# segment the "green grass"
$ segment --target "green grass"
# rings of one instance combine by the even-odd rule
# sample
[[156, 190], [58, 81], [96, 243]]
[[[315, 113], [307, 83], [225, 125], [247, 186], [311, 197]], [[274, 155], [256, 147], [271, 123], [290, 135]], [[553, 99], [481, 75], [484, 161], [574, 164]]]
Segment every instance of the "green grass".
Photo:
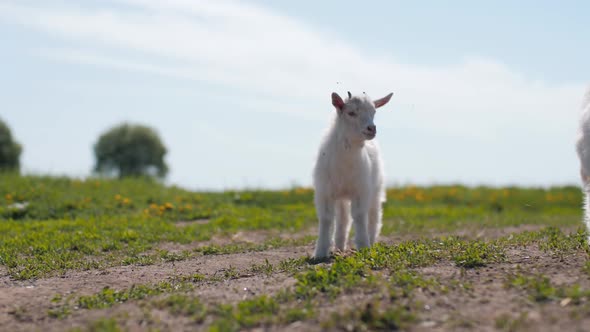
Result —
[[579, 188], [573, 187], [559, 187], [547, 189], [510, 187], [506, 188], [495, 188], [481, 187], [471, 188], [460, 186], [439, 186], [427, 188], [413, 187], [398, 188], [388, 190], [388, 202], [384, 208], [384, 218], [399, 221], [395, 223], [384, 223], [384, 234], [426, 231], [451, 231], [455, 229], [469, 228], [476, 229], [483, 227], [503, 227], [524, 224], [552, 226], [578, 225], [581, 217], [580, 205], [581, 201], [581, 194]]
[[[207, 241], [214, 235], [232, 234], [240, 230], [277, 230], [295, 232], [315, 222], [314, 211], [309, 205], [311, 194], [310, 190], [295, 189], [277, 194], [273, 192], [232, 193], [195, 193], [142, 179], [120, 180], [75, 180], [63, 178], [35, 177], [20, 177], [0, 173], [0, 242], [0, 264], [7, 267], [12, 277], [16, 279], [29, 279], [74, 269], [92, 269], [125, 264], [149, 265], [156, 262], [183, 259], [191, 255], [176, 256], [148, 255], [143, 254], [163, 242], [186, 243]], [[207, 246], [200, 251], [206, 254], [227, 253], [242, 251], [260, 250], [312, 241], [310, 237], [297, 240], [271, 239], [258, 246], [240, 244], [226, 248]], [[209, 221], [177, 227], [175, 221], [199, 220], [205, 218]], [[12, 205], [27, 202], [26, 208], [16, 210]]]
[[[194, 288], [194, 284], [205, 280], [204, 276], [196, 274], [196, 275], [178, 277], [170, 281], [163, 281], [153, 284], [140, 284], [132, 285], [130, 288], [117, 290], [106, 287], [94, 294], [80, 296], [77, 298], [70, 297], [64, 298], [59, 293], [51, 300], [54, 304], [53, 308], [48, 311], [48, 316], [54, 318], [62, 319], [67, 317], [75, 310], [82, 310], [103, 309], [112, 307], [129, 301], [140, 300], [153, 297], [164, 294], [169, 294], [184, 293], [190, 291]], [[177, 314], [176, 310], [180, 310], [185, 307], [194, 305], [190, 303], [179, 303], [177, 308], [172, 311]], [[179, 295], [175, 297], [170, 297], [175, 301], [169, 302], [164, 302], [158, 303], [162, 306], [168, 303], [171, 305], [177, 300], [181, 299]]]
[[[377, 276], [383, 276], [382, 271], [390, 273], [392, 281], [399, 286], [413, 287], [416, 280], [406, 270], [429, 265], [442, 260], [453, 260], [457, 266], [471, 268], [483, 266], [491, 262], [499, 262], [503, 260], [505, 247], [498, 245], [494, 242], [488, 243], [477, 241], [468, 241], [450, 237], [449, 238], [424, 241], [409, 241], [394, 245], [386, 245], [378, 243], [369, 249], [364, 249], [352, 256], [342, 257], [336, 257], [331, 265], [318, 266], [303, 273], [296, 275], [297, 283], [295, 290], [296, 294], [299, 298], [306, 299], [314, 296], [319, 293], [324, 293], [331, 297], [335, 297], [343, 292], [357, 287], [362, 284], [371, 284]], [[406, 289], [403, 293], [410, 293]], [[373, 271], [379, 271], [378, 275]]]
[[162, 310], [166, 310], [175, 316], [191, 317], [189, 318], [196, 323], [201, 323], [207, 315], [207, 306], [201, 302], [198, 298], [191, 297], [183, 294], [173, 294], [163, 299], [154, 301], [151, 306]]
[[[450, 237], [438, 239], [407, 241], [396, 245], [379, 244], [347, 256], [335, 256], [330, 263], [317, 264], [308, 257], [285, 260], [274, 265], [267, 262], [253, 265], [245, 271], [239, 271], [231, 266], [212, 276], [197, 274], [176, 277], [168, 281], [146, 285], [134, 285], [127, 289], [117, 290], [106, 288], [96, 294], [64, 299], [60, 294], [54, 297], [53, 302], [59, 303], [47, 314], [51, 317], [64, 319], [75, 310], [88, 310], [112, 307], [130, 301], [144, 301], [144, 306], [165, 310], [174, 316], [183, 316], [198, 324], [204, 323], [211, 316], [209, 327], [211, 331], [235, 331], [257, 327], [284, 326], [295, 321], [317, 319], [317, 307], [337, 301], [340, 296], [348, 294], [366, 294], [372, 299], [367, 302], [355, 303], [345, 312], [334, 312], [331, 317], [320, 321], [322, 327], [327, 328], [362, 330], [391, 330], [404, 329], [415, 321], [422, 304], [415, 299], [416, 290], [445, 294], [452, 290], [470, 290], [463, 282], [459, 288], [453, 281], [443, 284], [435, 278], [427, 278], [416, 272], [417, 268], [443, 262], [451, 262], [462, 269], [471, 268], [476, 269], [489, 264], [501, 262], [505, 259], [504, 251], [518, 246], [547, 244], [553, 241], [578, 241], [578, 233], [566, 235], [553, 228], [547, 228], [534, 232], [528, 232], [516, 239], [512, 235], [487, 242]], [[249, 277], [250, 273], [269, 276], [279, 272], [292, 274], [296, 281], [294, 286], [272, 295], [260, 295], [232, 304], [208, 304], [201, 301], [192, 290], [199, 283], [221, 283], [228, 280]], [[574, 304], [580, 304], [590, 299], [590, 292], [577, 285], [555, 287], [545, 276], [526, 276], [518, 273], [509, 279], [506, 286], [524, 291], [530, 299], [536, 302], [544, 302], [568, 299]], [[506, 317], [498, 317], [495, 324], [498, 328], [509, 330], [523, 322]], [[565, 249], [547, 245], [545, 249], [550, 252], [567, 250], [574, 251], [579, 247], [566, 245]], [[466, 265], [466, 261], [478, 263]]]
[[236, 305], [232, 307], [225, 306], [220, 309], [220, 315], [222, 318], [217, 322], [212, 325], [214, 326], [228, 326], [238, 328], [246, 328], [264, 325], [272, 322], [272, 321], [279, 311], [279, 305], [274, 298], [263, 295], [258, 297], [240, 302]]
[[272, 238], [268, 239], [261, 243], [232, 243], [224, 245], [208, 245], [199, 247], [194, 251], [207, 255], [219, 255], [237, 253], [250, 252], [263, 251], [275, 248], [290, 246], [299, 246], [313, 243], [315, 237], [311, 236], [302, 236], [304, 237], [294, 239]]
[[191, 285], [187, 284], [175, 284], [168, 282], [161, 282], [151, 286], [141, 285], [135, 285], [126, 290], [120, 291], [114, 290], [107, 287], [97, 294], [89, 296], [81, 296], [76, 303], [79, 308], [86, 309], [107, 308], [117, 304], [126, 302], [130, 300], [137, 300], [167, 292], [178, 291], [184, 291], [192, 289]]
[[79, 332], [83, 331], [92, 332], [121, 332], [125, 330], [120, 327], [116, 319], [112, 318], [107, 318], [105, 319], [99, 319], [91, 322], [86, 329], [83, 330], [79, 328], [75, 328], [70, 330], [70, 332]]
[[392, 306], [390, 305], [383, 309], [379, 309], [379, 302], [370, 302], [360, 308], [356, 308], [343, 313], [334, 313], [330, 319], [322, 323], [322, 328], [331, 329], [359, 331], [396, 331], [404, 328], [416, 319], [409, 310], [401, 306]]
[[[0, 174], [0, 242], [0, 264], [6, 267], [14, 279], [29, 279], [72, 270], [94, 269], [126, 264], [147, 265], [162, 261], [181, 260], [191, 257], [191, 253], [175, 254], [146, 254], [160, 243], [171, 242], [183, 244], [206, 241], [217, 235], [233, 234], [238, 231], [268, 230], [284, 234], [297, 232], [316, 225], [312, 190], [300, 188], [282, 191], [209, 192], [192, 192], [143, 179], [114, 180], [94, 179], [82, 180], [63, 178], [28, 176], [21, 177], [13, 174]], [[391, 188], [388, 192], [388, 201], [384, 206], [383, 235], [428, 232], [451, 232], [457, 229], [476, 229], [531, 224], [550, 226], [578, 225], [581, 217], [580, 205], [581, 195], [576, 187], [537, 189], [440, 186], [427, 188], [415, 187]], [[197, 251], [202, 254], [222, 254], [250, 251], [260, 251], [276, 247], [313, 243], [312, 235], [293, 239], [274, 238], [258, 244], [205, 245]], [[467, 267], [481, 265], [486, 257], [477, 257], [477, 253], [467, 253], [465, 257], [457, 256], [457, 263]], [[174, 222], [207, 219], [207, 221], [177, 227]], [[21, 208], [14, 208], [15, 203], [27, 204]]]
[[510, 284], [511, 286], [524, 289], [530, 296], [532, 300], [539, 302], [552, 300], [557, 298], [557, 289], [553, 286], [548, 278], [544, 276], [534, 276], [530, 277], [519, 275], [510, 280]]
[[[188, 318], [194, 326], [204, 326], [212, 331], [231, 331], [255, 328], [280, 328], [297, 321], [307, 321], [327, 329], [364, 330], [402, 330], [419, 320], [422, 305], [415, 295], [419, 293], [471, 292], [473, 286], [464, 280], [443, 281], [419, 274], [420, 268], [442, 264], [455, 267], [463, 274], [478, 273], [484, 267], [506, 262], [510, 250], [534, 246], [549, 255], [565, 258], [569, 255], [586, 253], [587, 233], [582, 227], [570, 234], [561, 230], [581, 225], [581, 192], [576, 187], [540, 188], [501, 188], [449, 186], [389, 188], [384, 209], [383, 235], [411, 235], [391, 244], [378, 243], [371, 248], [336, 256], [321, 262], [305, 257], [284, 260], [276, 264], [265, 261], [241, 270], [228, 265], [211, 275], [195, 273], [179, 276], [151, 284], [140, 284], [124, 289], [105, 288], [91, 295], [59, 294], [53, 298], [47, 315], [54, 319], [67, 319], [74, 313], [110, 308], [126, 302], [138, 303], [145, 310], [163, 310], [176, 317]], [[222, 255], [264, 251], [282, 247], [311, 245], [315, 238], [303, 232], [317, 225], [312, 191], [306, 188], [274, 191], [193, 192], [144, 179], [111, 180], [97, 179], [76, 179], [0, 174], [0, 263], [13, 279], [34, 279], [77, 270], [99, 269], [123, 265], [149, 265], [164, 262], [177, 262], [203, 255]], [[580, 306], [590, 300], [590, 292], [579, 285], [555, 285], [544, 275], [525, 272], [507, 276], [507, 288], [520, 293], [536, 305], [565, 301]], [[225, 287], [233, 280], [255, 275], [269, 279], [278, 274], [286, 274], [294, 278], [294, 285], [272, 294], [260, 294], [229, 303], [220, 302], [210, 303], [198, 297], [198, 286], [206, 283]], [[540, 230], [521, 232], [484, 240], [450, 235], [459, 230], [463, 232], [523, 225], [538, 225]], [[122, 319], [110, 317], [86, 323], [85, 331], [118, 331]], [[361, 294], [365, 300], [351, 304], [345, 311], [320, 315], [319, 308], [330, 308], [343, 298]], [[257, 243], [233, 242], [228, 239], [237, 232], [263, 231], [267, 238]], [[494, 327], [504, 330], [513, 330], [524, 324], [526, 317], [498, 316]], [[172, 251], [161, 249], [162, 243], [173, 243], [186, 250]], [[11, 315], [25, 320], [28, 314], [24, 308], [16, 308]], [[206, 241], [226, 237], [228, 244], [222, 245]], [[590, 264], [586, 264], [582, 273], [590, 275]]]
[[[585, 246], [585, 234], [581, 231], [571, 234], [565, 234], [555, 228], [550, 227], [533, 232], [524, 232], [515, 237], [511, 235], [485, 242], [480, 240], [471, 240], [452, 237], [407, 241], [393, 245], [378, 243], [372, 247], [358, 251], [351, 255], [333, 257], [329, 264], [317, 264], [308, 257], [284, 260], [274, 265], [267, 260], [263, 263], [251, 265], [246, 271], [240, 271], [231, 266], [220, 270], [214, 275], [208, 277], [198, 273], [190, 275], [174, 277], [169, 281], [146, 285], [133, 285], [130, 289], [117, 290], [106, 288], [93, 295], [81, 296], [71, 303], [72, 298], [64, 299], [59, 293], [51, 300], [57, 303], [64, 302], [48, 314], [53, 317], [63, 317], [71, 313], [71, 308], [88, 309], [107, 308], [132, 300], [140, 300], [163, 294], [191, 291], [195, 284], [203, 282], [217, 282], [248, 277], [254, 274], [270, 276], [278, 272], [292, 274], [297, 282], [291, 290], [281, 292], [276, 297], [260, 301], [272, 300], [278, 303], [296, 302], [306, 302], [324, 298], [332, 300], [345, 293], [360, 289], [371, 290], [387, 289], [391, 298], [408, 298], [417, 289], [445, 292], [452, 288], [456, 288], [454, 284], [442, 285], [435, 279], [423, 277], [413, 271], [418, 268], [442, 262], [451, 262], [461, 268], [479, 268], [488, 264], [503, 262], [505, 258], [505, 251], [515, 247], [534, 244], [552, 253], [571, 253]], [[590, 293], [578, 286], [555, 288], [547, 277], [516, 275], [512, 277], [507, 285], [525, 290], [533, 300], [540, 302], [569, 297], [578, 302]], [[241, 327], [251, 326], [243, 322], [239, 314], [243, 308], [220, 308]], [[554, 242], [562, 242], [567, 244], [562, 246], [550, 245]]]

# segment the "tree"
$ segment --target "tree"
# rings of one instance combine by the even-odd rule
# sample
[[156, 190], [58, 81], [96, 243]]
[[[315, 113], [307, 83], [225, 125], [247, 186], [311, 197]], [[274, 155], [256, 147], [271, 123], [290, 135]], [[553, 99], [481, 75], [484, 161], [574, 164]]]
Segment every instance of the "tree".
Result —
[[20, 167], [20, 157], [22, 150], [21, 145], [14, 140], [10, 129], [0, 118], [0, 171], [19, 171]]
[[96, 161], [94, 170], [102, 175], [123, 177], [136, 176], [164, 177], [168, 173], [168, 168], [164, 161], [164, 157], [167, 151], [155, 130], [146, 126], [138, 125], [133, 125], [125, 123], [109, 130], [99, 137], [98, 141], [94, 146], [94, 150]]

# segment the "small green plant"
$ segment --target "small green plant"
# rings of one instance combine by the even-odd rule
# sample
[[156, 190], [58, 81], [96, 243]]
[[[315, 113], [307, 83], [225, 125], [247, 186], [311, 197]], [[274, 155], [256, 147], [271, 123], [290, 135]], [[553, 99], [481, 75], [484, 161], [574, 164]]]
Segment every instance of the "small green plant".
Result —
[[25, 321], [30, 319], [30, 317], [28, 313], [27, 308], [22, 306], [18, 306], [6, 312], [9, 314], [13, 316], [16, 320], [21, 321]]
[[284, 260], [280, 262], [279, 261], [278, 270], [282, 272], [293, 273], [300, 271], [302, 268], [308, 265], [309, 257], [303, 257], [299, 258], [293, 258]]
[[390, 277], [389, 282], [389, 286], [397, 289], [401, 290], [401, 294], [404, 298], [412, 295], [415, 289], [432, 290], [441, 288], [436, 280], [432, 278], [430, 279], [426, 279], [419, 275], [413, 272], [406, 270], [402, 270], [400, 271], [395, 271]]
[[526, 312], [522, 312], [516, 317], [511, 316], [513, 315], [507, 314], [502, 314], [495, 319], [495, 327], [499, 330], [509, 332], [514, 332], [518, 331], [523, 330], [527, 323], [528, 315]]
[[545, 276], [539, 275], [535, 276], [531, 276], [517, 275], [510, 280], [510, 285], [514, 287], [520, 288], [526, 290], [530, 296], [532, 300], [539, 302], [549, 301], [557, 298], [557, 289], [551, 284], [550, 279]]
[[452, 258], [457, 266], [468, 268], [475, 268], [484, 266], [491, 262], [495, 262], [503, 260], [505, 256], [501, 248], [494, 245], [477, 241], [466, 244], [458, 243], [457, 247], [452, 249], [457, 253], [454, 253]]
[[258, 274], [262, 273], [268, 276], [272, 275], [275, 270], [275, 267], [271, 264], [269, 263], [268, 259], [265, 259], [265, 262], [261, 264], [254, 264], [250, 267], [250, 271], [256, 274]]
[[240, 277], [240, 273], [239, 272], [235, 267], [230, 266], [227, 268], [222, 270], [223, 278], [226, 280], [234, 279], [238, 279]]
[[97, 320], [96, 320], [92, 322], [88, 328], [88, 332], [121, 332], [122, 330], [119, 326], [117, 322], [114, 318], [105, 318]]
[[60, 306], [54, 309], [52, 309], [48, 310], [48, 316], [52, 318], [63, 319], [67, 317], [71, 314], [72, 311], [70, 307], [66, 305], [62, 306]]
[[288, 324], [298, 321], [301, 321], [313, 318], [315, 314], [314, 309], [309, 306], [308, 307], [302, 308], [291, 308], [287, 309], [284, 313], [281, 314], [285, 317], [281, 321], [285, 323]]
[[183, 282], [198, 283], [206, 280], [208, 278], [204, 275], [199, 273], [193, 273], [195, 274], [188, 275], [184, 275], [176, 277], [175, 280], [178, 280], [179, 282]]

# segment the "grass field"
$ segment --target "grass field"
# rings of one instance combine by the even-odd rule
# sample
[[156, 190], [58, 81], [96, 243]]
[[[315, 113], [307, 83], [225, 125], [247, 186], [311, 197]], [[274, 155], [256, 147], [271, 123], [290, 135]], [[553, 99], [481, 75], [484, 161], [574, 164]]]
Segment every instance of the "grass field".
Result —
[[328, 261], [316, 262], [311, 259], [316, 227], [312, 190], [299, 187], [284, 191], [192, 192], [144, 180], [82, 180], [2, 174], [0, 180], [0, 328], [7, 331], [32, 330], [56, 331], [195, 330], [226, 331], [253, 329], [312, 331], [316, 330], [505, 331], [586, 330], [590, 323], [590, 266], [587, 262], [587, 239], [581, 221], [581, 194], [578, 188], [498, 188], [450, 186], [390, 188], [384, 209], [384, 225], [379, 244], [370, 249], [337, 253]]

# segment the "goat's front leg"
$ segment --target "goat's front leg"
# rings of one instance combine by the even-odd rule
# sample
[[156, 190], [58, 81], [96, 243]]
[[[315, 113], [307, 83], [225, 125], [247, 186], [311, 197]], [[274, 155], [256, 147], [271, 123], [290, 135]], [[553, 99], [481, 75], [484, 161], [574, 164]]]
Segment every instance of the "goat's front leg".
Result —
[[370, 244], [368, 230], [368, 202], [363, 197], [359, 197], [352, 200], [351, 205], [351, 211], [353, 219], [355, 230], [355, 244], [357, 249], [368, 247]]
[[320, 199], [316, 199], [316, 211], [318, 216], [319, 224], [319, 232], [314, 255], [314, 258], [323, 258], [328, 256], [332, 240], [333, 233], [334, 213], [334, 201], [332, 200], [322, 198]]

